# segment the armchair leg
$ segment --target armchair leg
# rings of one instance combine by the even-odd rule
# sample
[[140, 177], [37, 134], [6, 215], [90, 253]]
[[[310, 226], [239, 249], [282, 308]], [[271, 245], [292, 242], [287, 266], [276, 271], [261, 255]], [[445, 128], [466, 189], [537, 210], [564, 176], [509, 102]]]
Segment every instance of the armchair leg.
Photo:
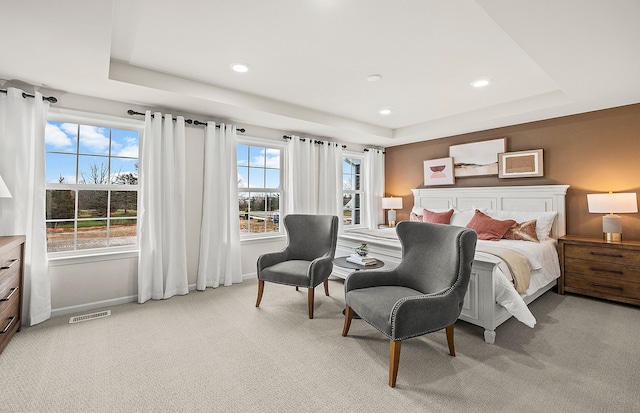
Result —
[[308, 305], [309, 319], [313, 319], [314, 307], [314, 288], [308, 288]]
[[346, 305], [345, 310], [345, 318], [342, 335], [343, 337], [347, 336], [353, 316], [353, 312], [352, 308], [348, 305]]
[[258, 283], [258, 292], [256, 304], [256, 305], [254, 306], [259, 307], [263, 295], [264, 287], [264, 282], [263, 280], [259, 280]]
[[451, 356], [455, 357], [454, 338], [454, 323], [446, 328], [447, 344], [448, 342], [449, 351]]
[[396, 386], [396, 382], [400, 355], [401, 345], [402, 342], [398, 340], [399, 341], [390, 340], [390, 356], [389, 379], [389, 386], [393, 388]]
[[327, 296], [329, 296], [329, 288], [328, 279], [326, 279], [323, 284], [324, 284], [324, 289], [326, 297]]

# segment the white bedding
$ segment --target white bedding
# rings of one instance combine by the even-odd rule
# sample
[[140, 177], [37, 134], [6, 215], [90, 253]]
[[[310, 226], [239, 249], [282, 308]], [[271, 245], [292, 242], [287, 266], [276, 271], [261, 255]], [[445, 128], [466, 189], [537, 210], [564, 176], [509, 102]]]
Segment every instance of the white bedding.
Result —
[[[487, 243], [487, 245], [503, 247], [523, 254], [527, 258], [531, 272], [530, 285], [525, 294], [519, 294], [513, 285], [511, 273], [506, 263], [494, 255], [482, 252], [476, 252], [475, 259], [486, 262], [497, 263], [495, 272], [501, 275], [493, 277], [496, 296], [496, 302], [502, 306], [517, 319], [533, 329], [537, 321], [526, 304], [524, 298], [535, 293], [541, 288], [560, 276], [560, 267], [556, 247], [556, 239], [549, 238], [538, 243], [512, 240], [489, 241], [479, 240], [478, 243]], [[366, 229], [349, 231], [345, 235], [355, 235], [364, 242], [368, 240], [389, 245], [398, 248], [400, 247], [395, 228], [385, 228], [377, 230], [370, 230]]]

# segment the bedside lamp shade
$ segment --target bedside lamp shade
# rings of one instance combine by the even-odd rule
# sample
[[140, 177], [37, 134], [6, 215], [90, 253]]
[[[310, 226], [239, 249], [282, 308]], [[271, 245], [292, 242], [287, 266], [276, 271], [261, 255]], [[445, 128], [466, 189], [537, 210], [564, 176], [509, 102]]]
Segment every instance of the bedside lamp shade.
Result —
[[12, 196], [4, 181], [0, 175], [0, 198], [11, 198]]
[[603, 216], [603, 233], [604, 239], [608, 242], [617, 242], [621, 241], [622, 225], [620, 216], [614, 214], [621, 213], [638, 213], [636, 193], [607, 193], [605, 194], [587, 194], [588, 209], [590, 213], [604, 213], [609, 215]]
[[395, 209], [402, 209], [403, 205], [402, 204], [402, 198], [384, 197], [382, 200], [382, 209], [389, 209], [388, 214], [388, 222], [389, 226], [394, 227], [396, 223], [396, 213]]

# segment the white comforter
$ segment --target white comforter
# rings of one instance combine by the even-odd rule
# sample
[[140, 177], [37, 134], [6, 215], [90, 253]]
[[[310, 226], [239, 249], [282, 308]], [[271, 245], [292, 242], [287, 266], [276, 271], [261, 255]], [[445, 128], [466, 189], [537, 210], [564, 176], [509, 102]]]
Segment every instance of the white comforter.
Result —
[[[494, 255], [477, 251], [474, 259], [498, 264], [495, 271], [500, 276], [493, 276], [496, 302], [502, 306], [517, 319], [533, 329], [537, 321], [525, 303], [524, 298], [533, 294], [541, 288], [560, 276], [560, 270], [555, 239], [548, 239], [539, 243], [511, 240], [489, 241], [479, 240], [478, 243], [489, 243], [488, 245], [501, 247], [521, 253], [527, 258], [531, 272], [530, 286], [524, 294], [520, 295], [513, 286], [511, 273], [506, 263]], [[369, 237], [379, 242], [395, 245], [399, 242], [394, 228], [375, 230], [359, 230], [353, 231], [360, 238]]]

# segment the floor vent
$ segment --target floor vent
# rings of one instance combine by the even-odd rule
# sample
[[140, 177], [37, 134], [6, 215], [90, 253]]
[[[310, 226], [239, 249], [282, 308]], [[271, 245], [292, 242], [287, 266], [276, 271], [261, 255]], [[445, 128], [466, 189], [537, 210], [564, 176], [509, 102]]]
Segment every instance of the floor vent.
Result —
[[107, 311], [102, 311], [94, 313], [79, 316], [71, 317], [69, 321], [69, 323], [75, 323], [96, 319], [106, 317], [111, 315], [111, 310], [105, 310]]

